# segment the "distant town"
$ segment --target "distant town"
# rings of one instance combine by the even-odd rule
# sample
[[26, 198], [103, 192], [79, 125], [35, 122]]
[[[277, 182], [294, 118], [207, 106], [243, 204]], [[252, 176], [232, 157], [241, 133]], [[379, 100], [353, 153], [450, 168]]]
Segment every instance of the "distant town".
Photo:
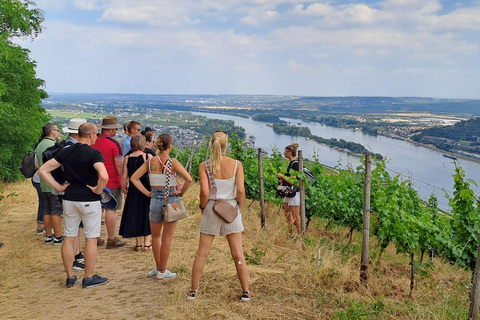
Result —
[[[255, 137], [246, 137], [244, 128], [235, 126], [234, 121], [209, 119], [189, 112], [216, 113], [246, 117], [271, 123], [283, 124], [282, 117], [320, 123], [329, 126], [357, 130], [374, 135], [380, 134], [393, 138], [406, 140], [457, 155], [475, 159], [480, 159], [480, 114], [480, 100], [453, 99], [372, 97], [312, 97], [245, 95], [169, 95], [83, 94], [53, 94], [42, 103], [59, 124], [66, 124], [71, 117], [81, 117], [99, 122], [104, 115], [115, 114], [121, 122], [134, 119], [141, 122], [143, 127], [150, 126], [161, 132], [172, 133], [176, 138], [176, 145], [182, 147], [186, 146], [190, 147], [202, 143], [206, 135], [217, 129], [233, 132], [246, 140], [249, 145], [253, 145]], [[303, 132], [301, 135], [331, 146], [343, 148], [354, 153], [363, 153], [361, 148], [345, 141], [340, 145], [331, 139], [308, 136], [304, 130], [286, 128], [276, 125], [277, 130], [290, 131], [289, 135], [299, 135], [294, 132]]]

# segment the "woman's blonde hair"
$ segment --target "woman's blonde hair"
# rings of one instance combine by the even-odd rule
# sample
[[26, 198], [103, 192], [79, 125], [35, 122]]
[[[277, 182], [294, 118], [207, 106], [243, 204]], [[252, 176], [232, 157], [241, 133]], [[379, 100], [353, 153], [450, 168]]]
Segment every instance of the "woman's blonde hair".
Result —
[[299, 144], [297, 143], [292, 143], [292, 144], [287, 146], [286, 148], [285, 146], [285, 150], [287, 150], [291, 152], [294, 157], [296, 156], [298, 147], [299, 147]]
[[210, 158], [211, 166], [212, 173], [215, 174], [220, 171], [220, 165], [222, 161], [222, 155], [226, 153], [227, 146], [228, 142], [228, 136], [226, 132], [221, 131], [217, 131], [212, 135], [211, 142], [211, 150], [212, 150]]

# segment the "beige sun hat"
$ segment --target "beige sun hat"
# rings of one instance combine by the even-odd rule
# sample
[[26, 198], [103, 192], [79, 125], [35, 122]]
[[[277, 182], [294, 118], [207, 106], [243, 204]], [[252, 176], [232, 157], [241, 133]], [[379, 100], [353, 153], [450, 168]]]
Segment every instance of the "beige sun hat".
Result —
[[78, 133], [78, 128], [79, 128], [81, 124], [85, 123], [88, 121], [85, 119], [78, 118], [74, 118], [69, 121], [68, 127], [65, 127], [61, 130], [65, 133]]

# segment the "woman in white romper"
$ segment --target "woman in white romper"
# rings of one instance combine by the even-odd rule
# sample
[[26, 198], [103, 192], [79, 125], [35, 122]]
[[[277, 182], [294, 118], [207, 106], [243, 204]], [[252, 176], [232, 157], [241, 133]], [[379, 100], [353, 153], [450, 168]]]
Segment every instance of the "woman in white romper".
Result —
[[[241, 162], [226, 156], [227, 145], [228, 141], [228, 135], [224, 132], [216, 131], [211, 138], [211, 147], [212, 153], [210, 159], [211, 171], [214, 177], [217, 190], [216, 196], [211, 193], [207, 172], [206, 163], [202, 162], [199, 166], [200, 190], [200, 209], [202, 213], [202, 217], [199, 228], [200, 234], [200, 239], [198, 248], [193, 266], [192, 273], [191, 289], [187, 295], [188, 300], [195, 300], [200, 280], [206, 260], [216, 235], [225, 235], [229, 244], [231, 253], [233, 259], [243, 292], [240, 298], [243, 301], [249, 301], [253, 298], [249, 288], [249, 275], [243, 252], [242, 243], [242, 232], [244, 229], [241, 213], [245, 199], [244, 176], [243, 166]], [[233, 222], [228, 223], [221, 219], [212, 209], [215, 197], [219, 199], [224, 199], [234, 206], [238, 206], [239, 213]]]

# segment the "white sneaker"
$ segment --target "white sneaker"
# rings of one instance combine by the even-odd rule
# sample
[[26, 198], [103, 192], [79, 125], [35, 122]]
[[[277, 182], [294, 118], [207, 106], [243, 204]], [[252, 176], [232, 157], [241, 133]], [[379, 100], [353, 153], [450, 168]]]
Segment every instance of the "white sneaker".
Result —
[[157, 278], [157, 274], [158, 274], [156, 267], [155, 268], [147, 273], [147, 277], [152, 278]]
[[172, 273], [167, 268], [164, 273], [162, 273], [157, 271], [156, 276], [157, 280], [161, 281], [162, 280], [168, 280], [175, 279], [176, 277], [176, 273]]

